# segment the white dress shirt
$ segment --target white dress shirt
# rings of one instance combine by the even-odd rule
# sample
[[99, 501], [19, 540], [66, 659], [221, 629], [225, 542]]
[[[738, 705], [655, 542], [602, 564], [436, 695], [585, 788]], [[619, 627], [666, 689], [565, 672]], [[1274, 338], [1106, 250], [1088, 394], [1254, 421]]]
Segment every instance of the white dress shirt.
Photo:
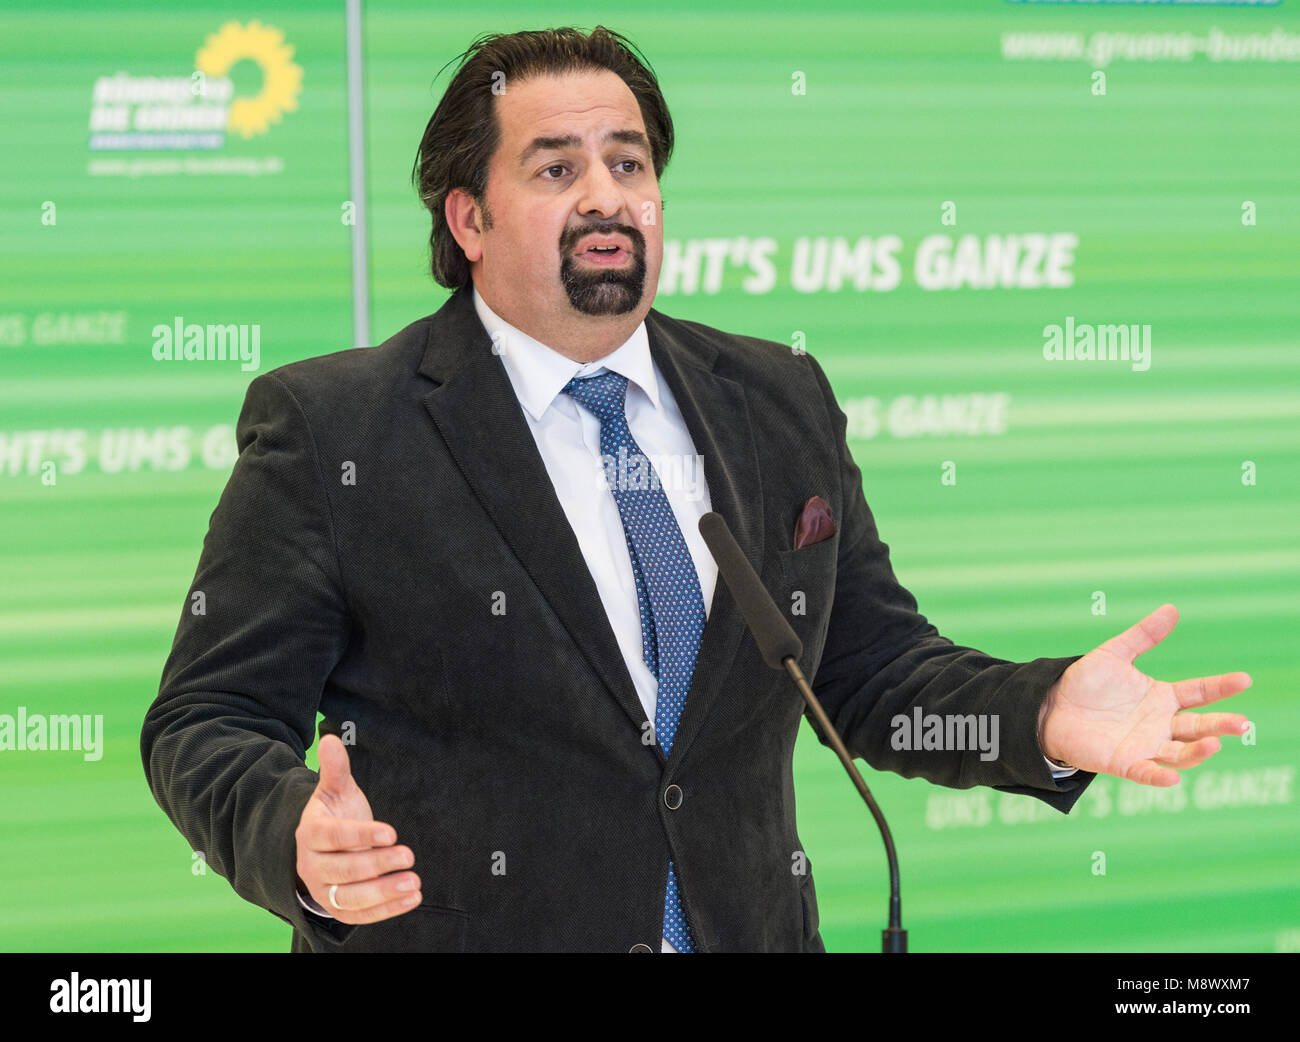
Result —
[[506, 370], [563, 509], [580, 546], [648, 720], [654, 722], [658, 682], [642, 658], [641, 620], [633, 569], [621, 515], [606, 481], [600, 448], [600, 421], [561, 389], [574, 377], [587, 378], [609, 370], [627, 377], [626, 418], [633, 439], [655, 467], [695, 565], [707, 619], [719, 571], [698, 528], [700, 518], [712, 508], [701, 462], [672, 393], [651, 357], [645, 325], [641, 323], [624, 344], [599, 360], [584, 364], [561, 355], [499, 319], [475, 291], [474, 302], [484, 326], [494, 337]]
[[[658, 474], [697, 570], [707, 620], [718, 577], [718, 568], [698, 529], [699, 518], [712, 509], [702, 464], [674, 397], [651, 355], [644, 321], [624, 344], [595, 362], [580, 363], [557, 352], [503, 321], [474, 289], [474, 306], [500, 357], [565, 514], [575, 534], [648, 721], [654, 722], [658, 682], [642, 659], [641, 619], [633, 569], [620, 512], [606, 481], [600, 446], [600, 421], [562, 390], [572, 377], [591, 377], [609, 369], [627, 377], [626, 414], [629, 431]], [[300, 893], [304, 907], [318, 914], [329, 914]], [[1054, 777], [1065, 777], [1075, 771], [1058, 769], [1048, 761]], [[675, 951], [664, 937], [661, 951]]]
[[[671, 391], [651, 356], [644, 321], [624, 344], [599, 360], [583, 364], [560, 354], [500, 319], [475, 290], [474, 305], [500, 356], [566, 516], [574, 532], [649, 722], [655, 721], [658, 681], [643, 660], [640, 610], [626, 532], [614, 497], [608, 486], [600, 446], [600, 420], [561, 391], [573, 377], [588, 378], [609, 370], [627, 377], [626, 420], [634, 441], [655, 469], [695, 565], [707, 620], [718, 575], [717, 566], [698, 528], [699, 519], [712, 509], [702, 464]], [[666, 938], [661, 939], [662, 952], [675, 952]]]

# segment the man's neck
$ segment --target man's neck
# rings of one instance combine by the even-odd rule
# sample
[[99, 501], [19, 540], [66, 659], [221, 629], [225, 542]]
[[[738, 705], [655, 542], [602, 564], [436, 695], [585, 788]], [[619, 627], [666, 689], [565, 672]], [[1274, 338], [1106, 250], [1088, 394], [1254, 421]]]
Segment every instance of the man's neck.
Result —
[[504, 321], [554, 351], [577, 362], [586, 363], [603, 358], [616, 350], [629, 340], [643, 320], [649, 308], [639, 308], [625, 315], [607, 316], [588, 316], [575, 311], [572, 316], [558, 316], [550, 322], [513, 314], [508, 304], [495, 301], [483, 294], [476, 283], [473, 287], [491, 310]]

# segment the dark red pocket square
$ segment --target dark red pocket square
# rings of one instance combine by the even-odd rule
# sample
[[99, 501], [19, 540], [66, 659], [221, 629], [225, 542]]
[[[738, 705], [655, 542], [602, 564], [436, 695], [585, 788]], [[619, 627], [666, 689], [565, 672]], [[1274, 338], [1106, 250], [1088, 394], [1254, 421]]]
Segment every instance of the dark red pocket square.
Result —
[[836, 533], [836, 527], [829, 504], [819, 496], [813, 496], [806, 502], [796, 525], [794, 536], [794, 548], [798, 549], [824, 541]]

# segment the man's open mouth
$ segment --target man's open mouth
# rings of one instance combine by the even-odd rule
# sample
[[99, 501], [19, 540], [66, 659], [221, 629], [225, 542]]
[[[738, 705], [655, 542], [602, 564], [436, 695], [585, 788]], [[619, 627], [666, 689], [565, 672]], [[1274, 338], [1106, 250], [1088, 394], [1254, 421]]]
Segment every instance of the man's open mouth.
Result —
[[630, 251], [619, 245], [614, 244], [602, 245], [589, 246], [586, 250], [579, 251], [578, 255], [595, 264], [607, 265], [623, 263], [632, 256]]
[[615, 233], [602, 235], [597, 233], [585, 236], [579, 244], [578, 254], [596, 261], [609, 260], [619, 260], [632, 253], [631, 246], [626, 237]]

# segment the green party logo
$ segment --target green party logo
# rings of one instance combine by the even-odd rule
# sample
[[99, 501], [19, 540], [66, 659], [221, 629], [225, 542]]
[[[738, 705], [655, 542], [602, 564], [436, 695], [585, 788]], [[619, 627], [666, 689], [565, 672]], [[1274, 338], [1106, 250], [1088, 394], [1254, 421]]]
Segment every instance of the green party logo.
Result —
[[[193, 72], [171, 76], [137, 75], [123, 71], [99, 77], [94, 84], [89, 125], [91, 151], [181, 151], [222, 149], [233, 134], [246, 140], [265, 134], [289, 112], [297, 111], [304, 70], [293, 61], [294, 48], [286, 43], [283, 31], [255, 20], [245, 24], [231, 20], [209, 35], [195, 54]], [[256, 66], [260, 85], [240, 93], [231, 72], [240, 64]]]
[[230, 100], [227, 129], [246, 138], [268, 132], [271, 123], [280, 121], [284, 113], [296, 110], [302, 79], [302, 68], [292, 61], [294, 49], [286, 43], [282, 31], [254, 20], [246, 26], [234, 21], [229, 22], [216, 33], [210, 34], [195, 58], [195, 71], [205, 77], [226, 78], [234, 65], [241, 60], [252, 60], [260, 69], [263, 78], [260, 91], [254, 97], [234, 97]]

